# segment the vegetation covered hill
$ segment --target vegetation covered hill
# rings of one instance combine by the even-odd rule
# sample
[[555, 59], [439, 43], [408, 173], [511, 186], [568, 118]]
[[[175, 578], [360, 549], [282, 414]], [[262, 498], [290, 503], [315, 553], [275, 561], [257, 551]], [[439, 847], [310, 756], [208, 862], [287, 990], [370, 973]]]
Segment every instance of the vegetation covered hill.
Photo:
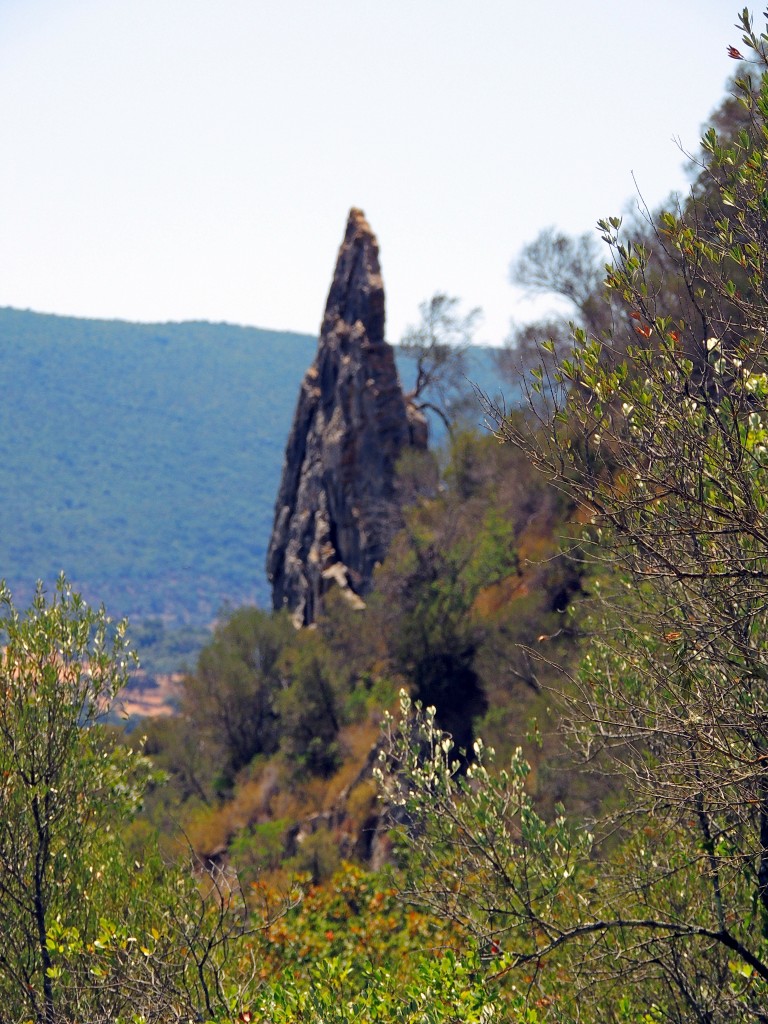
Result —
[[[156, 618], [167, 625], [208, 626], [224, 604], [270, 603], [264, 565], [285, 445], [302, 375], [314, 356], [316, 339], [303, 335], [208, 323], [135, 324], [51, 316], [0, 308], [0, 374], [5, 398], [0, 406], [0, 462], [4, 498], [0, 512], [0, 572], [22, 601], [31, 599], [37, 578], [51, 584], [62, 569], [89, 600], [104, 601], [116, 614], [128, 616], [137, 624]], [[489, 353], [479, 350], [471, 356], [470, 374], [486, 388], [494, 388], [494, 368]], [[406, 381], [412, 372], [408, 357], [401, 357], [401, 372]]]
[[224, 602], [266, 600], [263, 564], [284, 442], [301, 373], [311, 358], [314, 342], [310, 337], [204, 323], [145, 325], [54, 317], [8, 309], [0, 310], [0, 376], [4, 382], [0, 437], [4, 499], [0, 516], [3, 541], [0, 572], [21, 596], [29, 597], [38, 578], [51, 582], [63, 569], [89, 599], [102, 600], [117, 612], [140, 620], [159, 615], [175, 623], [208, 624]]

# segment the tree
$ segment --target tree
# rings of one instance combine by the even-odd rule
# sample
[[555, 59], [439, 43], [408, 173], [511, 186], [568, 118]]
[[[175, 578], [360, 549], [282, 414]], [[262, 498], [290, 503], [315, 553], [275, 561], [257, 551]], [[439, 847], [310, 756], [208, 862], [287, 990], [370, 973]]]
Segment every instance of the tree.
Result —
[[294, 640], [295, 631], [287, 615], [267, 613], [256, 608], [245, 607], [233, 612], [217, 626], [212, 640], [200, 653], [196, 670], [185, 678], [182, 712], [199, 742], [205, 742], [209, 751], [208, 758], [218, 769], [218, 786], [230, 787], [236, 774], [258, 754], [271, 754], [277, 749], [279, 738], [277, 696], [286, 683], [281, 662], [283, 651]]
[[135, 808], [146, 769], [140, 759], [119, 748], [111, 749], [94, 727], [125, 682], [127, 665], [123, 623], [109, 636], [110, 622], [103, 613], [89, 610], [61, 579], [50, 603], [39, 586], [31, 610], [22, 618], [14, 608], [9, 590], [0, 588], [0, 600], [4, 613], [0, 622], [5, 644], [0, 654], [0, 905], [0, 930], [5, 938], [0, 951], [0, 984], [3, 1006], [25, 1006], [36, 1020], [52, 1020], [57, 1009], [50, 942], [51, 928], [59, 918], [90, 932], [100, 910], [89, 900], [93, 862], [117, 822]]
[[506, 493], [502, 497], [497, 490], [493, 457], [497, 447], [490, 438], [462, 430], [454, 435], [441, 495], [408, 509], [405, 528], [395, 537], [387, 558], [377, 572], [376, 590], [370, 602], [370, 611], [379, 623], [393, 671], [408, 682], [417, 698], [437, 706], [439, 722], [454, 733], [458, 746], [471, 747], [474, 720], [487, 710], [487, 702], [477, 664], [478, 655], [493, 627], [475, 614], [476, 601], [483, 590], [518, 574], [515, 536], [519, 523]]
[[[565, 301], [571, 319], [598, 337], [612, 328], [612, 312], [604, 282], [604, 269], [601, 263], [598, 245], [592, 234], [586, 233], [573, 238], [549, 226], [523, 248], [510, 267], [511, 281], [524, 287], [529, 293], [546, 294]], [[559, 318], [551, 316], [529, 324], [514, 324], [504, 346], [495, 353], [495, 362], [502, 377], [516, 385], [543, 362], [548, 370], [569, 352], [572, 345], [572, 334], [568, 319], [564, 315]], [[550, 342], [548, 350], [541, 348], [544, 338]]]
[[406, 400], [422, 411], [428, 410], [440, 417], [450, 435], [452, 416], [463, 395], [467, 393], [466, 354], [481, 312], [477, 307], [464, 315], [458, 314], [459, 299], [436, 292], [430, 300], [420, 305], [421, 324], [407, 328], [400, 343], [401, 350], [416, 361], [416, 377], [413, 388], [406, 394]]
[[[401, 894], [406, 900], [455, 925], [457, 935], [474, 937], [476, 954], [483, 954], [483, 982], [490, 987], [515, 969], [528, 978], [520, 988], [541, 996], [538, 973], [541, 963], [569, 941], [580, 939], [578, 913], [572, 913], [581, 882], [575, 871], [588, 856], [594, 837], [585, 830], [570, 829], [561, 812], [550, 825], [537, 814], [525, 787], [530, 769], [518, 747], [507, 770], [490, 771], [493, 755], [478, 738], [473, 744], [473, 762], [464, 768], [456, 756], [453, 737], [437, 726], [435, 709], [413, 703], [402, 690], [399, 720], [387, 714], [384, 724], [386, 742], [374, 771], [395, 821], [409, 823], [399, 830], [406, 875]], [[558, 964], [566, 991], [573, 975]]]
[[299, 772], [325, 777], [330, 776], [340, 763], [341, 755], [337, 739], [341, 726], [341, 681], [334, 669], [333, 660], [321, 636], [316, 631], [302, 633], [292, 648], [285, 653], [283, 664], [288, 682], [278, 697], [281, 729], [280, 748]]
[[568, 236], [550, 226], [542, 230], [534, 240], [525, 246], [511, 267], [510, 276], [513, 282], [521, 285], [531, 292], [543, 292], [557, 295], [572, 305], [584, 326], [594, 334], [599, 334], [608, 325], [604, 297], [604, 271], [600, 261], [598, 244], [590, 232], [577, 237]]
[[210, 1017], [223, 1005], [222, 965], [232, 932], [231, 911], [237, 897], [214, 879], [211, 899], [204, 898], [190, 872], [168, 866], [150, 849], [127, 851], [120, 831], [138, 808], [145, 786], [152, 776], [151, 765], [101, 726], [126, 681], [129, 657], [124, 623], [112, 623], [103, 611], [88, 608], [62, 576], [50, 598], [39, 584], [31, 608], [20, 615], [5, 585], [0, 588], [2, 648], [0, 652], [0, 878], [0, 1020], [31, 1020], [43, 1024], [83, 1020], [164, 1020], [186, 1019], [202, 1010]]
[[[510, 280], [533, 294], [544, 294], [566, 302], [567, 312], [559, 318], [552, 316], [531, 323], [514, 324], [505, 345], [494, 354], [500, 375], [516, 384], [538, 366], [550, 371], [558, 361], [567, 358], [573, 343], [572, 328], [574, 324], [596, 338], [611, 338], [611, 348], [617, 352], [623, 351], [633, 338], [633, 325], [614, 292], [606, 286], [604, 260], [593, 232], [571, 237], [549, 226], [522, 249], [510, 266]], [[723, 201], [708, 160], [691, 157], [687, 161], [693, 184], [685, 201], [673, 193], [653, 212], [646, 207], [641, 194], [623, 219], [636, 247], [643, 249], [645, 283], [649, 296], [666, 315], [687, 320], [690, 335], [703, 342], [711, 333], [706, 322], [702, 321], [690, 279], [673, 247], [669, 248], [663, 223], [664, 215], [685, 213], [686, 219], [711, 229], [724, 212]], [[710, 122], [722, 146], [736, 142], [739, 132], [749, 129], [750, 106], [742, 102], [736, 74], [725, 97], [711, 115]], [[756, 98], [756, 85], [742, 77], [742, 85]], [[541, 348], [544, 340], [551, 342], [547, 349]]]
[[[534, 411], [544, 430], [499, 416], [498, 432], [562, 487], [581, 510], [597, 596], [589, 645], [566, 707], [572, 735], [590, 761], [625, 776], [624, 804], [597, 825], [597, 842], [559, 817], [549, 824], [538, 817], [520, 788], [527, 769], [518, 757], [500, 782], [487, 773], [480, 749], [477, 767], [465, 781], [450, 760], [450, 746], [429, 717], [415, 721], [427, 759], [415, 759], [407, 727], [393, 738], [393, 758], [401, 770], [390, 790], [420, 825], [412, 840], [431, 881], [415, 890], [490, 940], [500, 934], [506, 952], [500, 970], [539, 967], [551, 956], [571, 985], [603, 986], [593, 1019], [729, 1022], [768, 1019], [768, 636], [768, 531], [768, 310], [766, 306], [768, 75], [757, 93], [748, 79], [738, 85], [749, 123], [729, 144], [709, 130], [703, 142], [708, 178], [718, 197], [715, 217], [702, 217], [697, 203], [660, 215], [657, 242], [675, 262], [676, 289], [654, 288], [647, 245], [623, 240], [619, 217], [599, 223], [614, 256], [606, 284], [625, 307], [637, 339], [627, 350], [608, 336], [576, 329], [572, 355], [534, 377]], [[745, 41], [765, 71], [768, 34], [755, 35], [746, 10], [741, 17]], [[669, 313], [664, 306], [681, 287], [686, 301]]]

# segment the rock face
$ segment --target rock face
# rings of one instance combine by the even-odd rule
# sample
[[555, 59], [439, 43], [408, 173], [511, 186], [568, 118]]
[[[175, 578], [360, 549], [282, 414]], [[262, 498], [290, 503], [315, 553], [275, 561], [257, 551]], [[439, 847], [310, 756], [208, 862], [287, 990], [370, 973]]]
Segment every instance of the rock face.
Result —
[[425, 447], [426, 431], [421, 421], [409, 415], [397, 375], [393, 350], [384, 339], [384, 293], [376, 240], [361, 210], [351, 209], [325, 311], [316, 358], [305, 374], [287, 447], [266, 568], [273, 589], [273, 607], [290, 609], [298, 626], [313, 623], [319, 611], [323, 595], [334, 583], [358, 607], [370, 586], [374, 566], [383, 559], [392, 536], [403, 522], [395, 484], [395, 463], [406, 445]]

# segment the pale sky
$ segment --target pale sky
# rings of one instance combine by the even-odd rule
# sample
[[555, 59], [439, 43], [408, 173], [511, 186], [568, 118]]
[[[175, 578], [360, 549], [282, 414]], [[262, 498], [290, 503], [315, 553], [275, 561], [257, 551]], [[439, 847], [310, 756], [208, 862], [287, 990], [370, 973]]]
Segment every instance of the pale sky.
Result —
[[69, 315], [149, 321], [202, 319], [317, 333], [349, 206], [362, 206], [379, 240], [387, 299], [389, 340], [397, 341], [423, 301], [439, 289], [485, 310], [477, 340], [497, 345], [525, 310], [507, 279], [510, 258], [546, 224], [576, 233], [592, 229], [597, 218], [622, 212], [637, 185], [650, 206], [684, 185], [683, 156], [674, 140], [695, 152], [702, 123], [721, 98], [732, 65], [725, 46], [742, 44], [734, 25], [740, 4], [721, 0], [551, 0], [79, 0], [0, 0], [0, 305]]

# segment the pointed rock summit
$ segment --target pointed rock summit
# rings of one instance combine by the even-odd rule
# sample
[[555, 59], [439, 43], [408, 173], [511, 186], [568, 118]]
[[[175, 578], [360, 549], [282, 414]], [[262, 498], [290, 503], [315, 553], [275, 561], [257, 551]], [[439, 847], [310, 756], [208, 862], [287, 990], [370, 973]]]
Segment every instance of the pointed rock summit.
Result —
[[384, 340], [385, 305], [377, 242], [361, 209], [351, 209], [324, 313], [316, 358], [304, 376], [286, 452], [266, 567], [272, 587], [274, 608], [289, 608], [297, 625], [308, 625], [317, 618], [324, 593], [334, 584], [359, 608], [370, 586], [374, 568], [383, 558], [392, 537], [403, 521], [395, 483], [395, 465], [405, 446], [426, 447], [426, 425], [408, 412], [396, 371], [393, 348]]

